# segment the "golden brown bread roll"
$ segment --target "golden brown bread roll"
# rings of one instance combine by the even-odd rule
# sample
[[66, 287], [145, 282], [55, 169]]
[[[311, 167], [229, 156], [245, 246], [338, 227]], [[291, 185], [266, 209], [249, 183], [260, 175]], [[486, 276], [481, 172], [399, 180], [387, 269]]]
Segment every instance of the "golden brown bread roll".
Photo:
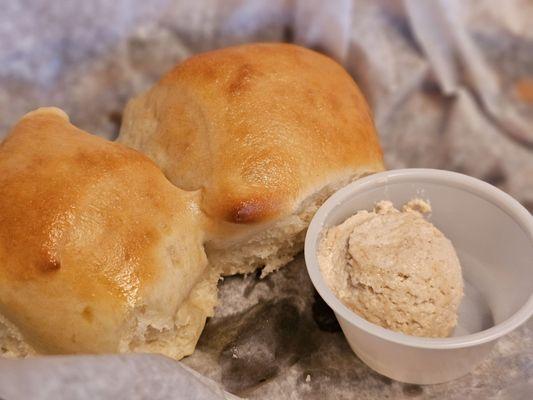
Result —
[[333, 191], [357, 178], [383, 169], [382, 154], [369, 109], [359, 89], [343, 68], [331, 59], [310, 50], [287, 44], [251, 44], [214, 51], [190, 58], [166, 74], [153, 88], [130, 101], [125, 111], [119, 141], [143, 152], [156, 162], [175, 185], [186, 190], [202, 190], [200, 207], [209, 217], [207, 251], [209, 260], [225, 274], [248, 273], [261, 266], [266, 266], [263, 272], [267, 273], [283, 265], [302, 249], [305, 230], [314, 212]]
[[216, 298], [216, 276], [207, 268], [196, 192], [183, 192], [172, 185], [149, 159], [133, 150], [86, 133], [71, 125], [65, 113], [58, 109], [47, 108], [28, 113], [0, 146], [0, 355], [22, 356], [34, 353], [94, 353], [135, 351], [158, 352], [178, 359], [192, 352], [207, 317], [212, 314]]

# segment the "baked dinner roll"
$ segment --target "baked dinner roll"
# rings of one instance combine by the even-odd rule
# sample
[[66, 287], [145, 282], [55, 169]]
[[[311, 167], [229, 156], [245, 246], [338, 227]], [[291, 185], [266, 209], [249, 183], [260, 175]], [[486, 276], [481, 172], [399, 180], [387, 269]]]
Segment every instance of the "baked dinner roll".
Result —
[[196, 193], [183, 191], [170, 184], [151, 160], [133, 150], [86, 133], [71, 125], [66, 114], [56, 108], [43, 108], [24, 116], [0, 146], [0, 356], [22, 356], [33, 354], [136, 352], [155, 352], [178, 358], [192, 353], [207, 316], [212, 314], [216, 298], [216, 277], [207, 266]]
[[209, 218], [207, 252], [211, 264], [220, 268], [223, 274], [248, 273], [263, 265], [265, 274], [287, 263], [303, 246], [305, 231], [314, 212], [333, 191], [360, 177], [383, 169], [382, 154], [369, 109], [358, 87], [344, 69], [331, 59], [308, 49], [286, 44], [251, 44], [214, 51], [192, 57], [168, 72], [154, 87], [130, 101], [125, 110], [119, 141], [145, 153], [160, 166], [168, 179], [181, 189], [202, 191], [200, 207]]

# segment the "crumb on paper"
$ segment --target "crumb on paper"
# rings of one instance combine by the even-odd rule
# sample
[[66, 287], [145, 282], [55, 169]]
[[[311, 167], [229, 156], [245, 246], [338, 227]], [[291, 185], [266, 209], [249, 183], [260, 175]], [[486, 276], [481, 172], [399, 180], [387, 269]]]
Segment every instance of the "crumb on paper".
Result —
[[515, 92], [518, 98], [522, 101], [526, 103], [533, 103], [533, 78], [522, 78], [515, 83]]
[[311, 382], [311, 377], [308, 373], [305, 380], [307, 382]]

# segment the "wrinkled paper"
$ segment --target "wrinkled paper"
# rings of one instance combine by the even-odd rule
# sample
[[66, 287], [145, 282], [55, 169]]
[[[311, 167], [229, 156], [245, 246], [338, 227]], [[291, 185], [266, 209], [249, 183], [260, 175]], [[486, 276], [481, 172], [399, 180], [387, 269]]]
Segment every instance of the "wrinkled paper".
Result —
[[200, 400], [236, 399], [236, 397], [224, 392], [217, 384], [174, 360], [158, 355], [134, 355], [72, 357], [68, 356], [52, 356], [21, 360], [0, 359], [0, 398], [8, 400], [25, 399], [37, 400], [42, 399], [141, 399], [160, 400], [178, 398], [186, 398]]
[[[428, 167], [455, 170], [484, 179], [510, 193], [532, 211], [533, 203], [533, 3], [525, 0], [463, 2], [459, 0], [442, 1], [348, 0], [225, 0], [142, 0], [49, 2], [45, 0], [8, 0], [3, 2], [0, 17], [0, 138], [25, 113], [39, 106], [54, 105], [64, 108], [78, 127], [111, 139], [117, 135], [123, 108], [128, 98], [145, 89], [174, 64], [195, 53], [234, 44], [257, 41], [287, 41], [302, 44], [335, 57], [355, 77], [371, 105], [389, 168]], [[206, 327], [194, 354], [181, 362], [151, 355], [48, 357], [18, 361], [0, 360], [0, 398], [12, 399], [103, 398], [121, 399], [162, 398], [224, 398], [223, 389], [247, 398], [321, 399], [325, 398], [530, 399], [533, 392], [533, 321], [500, 340], [489, 357], [469, 375], [450, 383], [425, 387], [397, 383], [370, 370], [351, 352], [331, 311], [313, 290], [301, 257], [285, 268], [261, 280], [252, 275], [227, 278], [220, 285], [220, 306]]]

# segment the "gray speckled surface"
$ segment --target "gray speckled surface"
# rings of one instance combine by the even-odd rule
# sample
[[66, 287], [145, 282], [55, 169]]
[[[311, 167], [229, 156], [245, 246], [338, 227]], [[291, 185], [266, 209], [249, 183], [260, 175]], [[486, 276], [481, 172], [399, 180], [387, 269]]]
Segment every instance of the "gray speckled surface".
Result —
[[[296, 41], [336, 56], [356, 78], [372, 105], [389, 168], [430, 167], [457, 170], [486, 180], [509, 192], [533, 211], [533, 133], [533, 113], [533, 3], [526, 0], [462, 2], [456, 0], [425, 2], [390, 0], [333, 0], [327, 3], [314, 0], [194, 0], [143, 0], [50, 2], [46, 0], [4, 0], [0, 17], [0, 138], [25, 113], [39, 106], [56, 105], [66, 109], [74, 123], [86, 130], [112, 139], [118, 131], [122, 110], [128, 98], [146, 88], [175, 63], [197, 52], [248, 41]], [[352, 354], [326, 307], [315, 298], [301, 259], [263, 281], [250, 277], [231, 277], [221, 284], [221, 306], [206, 328], [196, 353], [184, 362], [238, 392], [254, 398], [465, 399], [533, 399], [533, 321], [501, 340], [488, 358], [469, 375], [451, 383], [424, 387], [395, 383], [372, 372]]]
[[492, 399], [530, 399], [533, 394], [533, 320], [498, 341], [490, 356], [469, 374], [457, 380], [445, 384], [422, 386], [399, 383], [379, 375], [368, 368], [352, 353], [331, 311], [316, 294], [307, 274], [302, 255], [284, 269], [260, 281], [254, 276], [226, 278], [220, 288], [221, 303], [215, 317], [209, 321], [195, 353], [184, 361], [189, 366], [224, 385], [225, 389], [250, 398], [331, 399]]

